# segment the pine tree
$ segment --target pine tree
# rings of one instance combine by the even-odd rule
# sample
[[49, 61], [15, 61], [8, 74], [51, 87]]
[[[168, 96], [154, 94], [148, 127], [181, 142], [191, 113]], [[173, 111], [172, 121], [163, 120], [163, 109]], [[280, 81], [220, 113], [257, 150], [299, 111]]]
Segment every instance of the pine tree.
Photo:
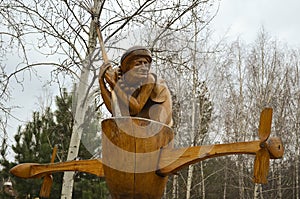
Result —
[[[20, 163], [30, 162], [39, 163], [49, 163], [52, 155], [52, 150], [54, 146], [58, 147], [56, 162], [62, 161], [66, 161], [69, 144], [73, 125], [72, 102], [72, 96], [64, 89], [61, 96], [56, 96], [56, 103], [57, 109], [53, 112], [49, 107], [41, 113], [42, 112], [33, 112], [32, 121], [28, 122], [24, 127], [20, 126], [16, 135], [15, 136], [15, 143], [12, 147], [15, 153], [15, 162], [1, 161], [1, 165], [3, 166], [2, 175], [3, 176], [9, 177], [9, 169], [14, 166]], [[95, 176], [88, 174], [79, 173], [75, 175], [75, 190], [73, 198], [105, 198], [108, 193], [106, 186], [103, 180]], [[42, 179], [22, 179], [11, 176], [16, 191], [17, 191], [20, 198], [31, 198], [38, 197], [42, 182]], [[89, 135], [90, 143], [98, 146], [102, 145], [98, 137], [92, 137], [99, 129], [97, 118], [86, 118], [85, 132], [90, 132], [94, 131], [94, 133]], [[63, 173], [53, 173], [54, 181], [52, 186], [50, 198], [60, 198]], [[81, 143], [79, 151], [79, 157], [82, 159], [88, 159], [91, 157], [91, 153]], [[90, 108], [90, 112], [92, 112], [93, 108]]]

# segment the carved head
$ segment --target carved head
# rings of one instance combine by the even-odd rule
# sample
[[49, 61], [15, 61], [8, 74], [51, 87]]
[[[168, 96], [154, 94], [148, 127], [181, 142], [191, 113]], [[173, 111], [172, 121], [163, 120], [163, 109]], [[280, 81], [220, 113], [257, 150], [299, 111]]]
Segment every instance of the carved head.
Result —
[[152, 56], [150, 50], [142, 46], [134, 46], [130, 48], [122, 55], [120, 63], [121, 65], [121, 69], [123, 73], [124, 73], [130, 70], [132, 66], [132, 61], [134, 61], [134, 60], [142, 57], [146, 59], [150, 65], [151, 61], [152, 63]]
[[141, 83], [147, 79], [149, 73], [150, 67], [152, 60], [151, 52], [146, 48], [141, 46], [135, 46], [130, 48], [125, 52], [121, 58], [121, 64], [120, 68], [127, 85], [135, 86], [139, 86], [140, 84]]

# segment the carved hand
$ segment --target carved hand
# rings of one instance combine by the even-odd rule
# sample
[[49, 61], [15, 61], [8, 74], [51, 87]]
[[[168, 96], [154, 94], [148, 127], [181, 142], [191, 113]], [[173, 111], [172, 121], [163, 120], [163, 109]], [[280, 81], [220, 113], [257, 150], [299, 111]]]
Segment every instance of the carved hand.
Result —
[[117, 82], [117, 71], [112, 68], [111, 63], [105, 63], [100, 67], [99, 78], [101, 78], [105, 79], [108, 84], [110, 85], [110, 86], [112, 90], [115, 86]]

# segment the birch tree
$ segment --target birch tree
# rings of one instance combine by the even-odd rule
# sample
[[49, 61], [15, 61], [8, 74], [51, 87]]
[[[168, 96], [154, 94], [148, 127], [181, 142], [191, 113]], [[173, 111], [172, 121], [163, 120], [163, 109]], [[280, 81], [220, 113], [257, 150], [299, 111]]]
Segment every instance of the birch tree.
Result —
[[[149, 27], [156, 27], [150, 30], [150, 34], [147, 33], [147, 37], [154, 38], [149, 40], [151, 46], [158, 46], [154, 49], [154, 54], [157, 58], [153, 64], [153, 66], [157, 73], [165, 79], [170, 87], [174, 98], [174, 117], [175, 119], [174, 128], [177, 133], [177, 145], [181, 145], [184, 143], [179, 140], [189, 140], [185, 145], [192, 145], [201, 143], [205, 137], [204, 134], [208, 132], [204, 130], [209, 122], [209, 118], [206, 122], [203, 121], [211, 116], [205, 114], [211, 111], [211, 107], [203, 103], [204, 98], [209, 101], [206, 97], [207, 93], [205, 83], [201, 81], [201, 73], [198, 68], [206, 66], [208, 54], [204, 48], [198, 47], [202, 45], [207, 46], [208, 31], [205, 30], [214, 16], [211, 12], [215, 14], [216, 11], [211, 8], [213, 0], [210, 2], [204, 1], [200, 3], [197, 1], [193, 1], [191, 6], [183, 12], [178, 15], [178, 10], [174, 14], [180, 18], [169, 19], [173, 24], [167, 30], [164, 26], [160, 25], [161, 21], [156, 21], [155, 25], [151, 23]], [[192, 178], [193, 172], [189, 172], [186, 196], [188, 199], [190, 197], [192, 182]], [[172, 197], [177, 199], [178, 187], [178, 178], [174, 176], [173, 189], [174, 191]], [[205, 194], [204, 183], [202, 183], [203, 197]], [[157, 36], [161, 36], [165, 40], [157, 40]], [[192, 107], [186, 103], [192, 101]], [[190, 113], [185, 110], [192, 110]], [[173, 17], [173, 14], [168, 15]], [[204, 135], [198, 135], [202, 133]]]
[[[244, 63], [245, 55], [244, 47], [239, 40], [238, 40], [229, 44], [227, 53], [226, 60], [221, 71], [223, 73], [224, 93], [224, 103], [221, 107], [222, 117], [224, 117], [224, 142], [232, 142], [245, 141], [248, 136], [247, 133], [249, 130], [248, 126], [249, 120], [249, 115], [247, 115], [247, 109], [245, 95], [246, 90], [245, 85], [245, 76], [246, 76]], [[238, 171], [235, 172], [237, 176], [236, 177], [238, 180], [238, 188], [239, 198], [245, 198], [245, 188], [244, 175], [245, 177], [244, 169], [247, 164], [244, 156], [237, 156], [239, 157], [234, 157]]]
[[[274, 110], [272, 126], [272, 136], [279, 136], [288, 140], [292, 143], [289, 147], [294, 145], [295, 140], [290, 140], [291, 137], [283, 133], [287, 130], [293, 128], [291, 114], [291, 112], [296, 115], [297, 111], [291, 111], [291, 101], [293, 98], [291, 86], [290, 77], [295, 77], [297, 73], [291, 72], [293, 68], [297, 68], [298, 62], [294, 52], [292, 55], [289, 50], [279, 42], [270, 38], [266, 32], [263, 31], [258, 34], [257, 40], [252, 44], [247, 47], [240, 42], [233, 42], [228, 49], [226, 59], [223, 60], [223, 65], [219, 66], [224, 86], [225, 98], [223, 101], [222, 111], [224, 114], [224, 130], [227, 142], [236, 142], [237, 140], [257, 139], [257, 134], [259, 115], [263, 107], [272, 107]], [[285, 158], [281, 160], [271, 161], [269, 181], [268, 185], [262, 186], [257, 184], [253, 185], [251, 181], [252, 173], [253, 160], [242, 156], [230, 158], [237, 161], [238, 171], [233, 171], [231, 175], [233, 176], [237, 175], [238, 182], [226, 182], [227, 188], [229, 183], [236, 183], [239, 191], [239, 198], [245, 198], [253, 195], [254, 198], [273, 197], [285, 197], [285, 188], [289, 189], [282, 174], [283, 170], [282, 164], [286, 164]], [[287, 151], [284, 157], [289, 158], [289, 154]], [[253, 190], [252, 194], [247, 190]], [[293, 147], [292, 151], [296, 151]]]
[[[113, 2], [96, 0], [92, 1], [74, 1], [70, 0], [58, 1], [31, 0], [27, 2], [17, 0], [11, 1], [3, 0], [1, 4], [1, 26], [6, 28], [1, 33], [1, 37], [7, 36], [5, 41], [9, 41], [13, 47], [17, 49], [18, 58], [14, 68], [3, 67], [7, 75], [3, 77], [5, 82], [4, 88], [9, 88], [9, 82], [14, 79], [18, 82], [22, 83], [22, 75], [27, 74], [38, 75], [35, 69], [39, 67], [51, 68], [50, 81], [60, 83], [62, 78], [68, 77], [79, 84], [76, 91], [77, 99], [77, 103], [74, 110], [74, 126], [69, 151], [68, 160], [73, 159], [77, 157], [78, 147], [82, 132], [81, 127], [87, 105], [97, 91], [96, 86], [94, 89], [94, 83], [97, 78], [97, 71], [101, 63], [101, 57], [97, 45], [95, 26], [91, 15], [99, 17], [101, 24], [101, 28], [105, 41], [105, 45], [113, 63], [117, 63], [119, 57], [119, 53], [130, 45], [135, 43], [136, 30], [140, 27], [146, 27], [149, 31], [153, 23], [161, 30], [149, 38], [145, 38], [143, 44], [151, 44], [153, 51], [158, 51], [160, 42], [171, 32], [183, 30], [188, 22], [184, 18], [191, 9], [199, 5], [211, 5], [212, 0], [187, 2], [177, 1], [169, 2], [147, 1], [130, 2], [121, 0]], [[71, 198], [71, 192], [73, 184], [72, 175], [74, 174], [70, 173], [66, 175], [62, 194], [62, 198]], [[129, 37], [132, 41], [125, 39]]]
[[[300, 135], [300, 122], [299, 124], [300, 118], [300, 110], [299, 106], [300, 102], [300, 89], [299, 91], [300, 83], [300, 76], [299, 72], [300, 70], [298, 62], [296, 62], [294, 66], [295, 66], [294, 70], [294, 77], [291, 82], [294, 87], [292, 95], [293, 102], [291, 104], [292, 106], [290, 110], [294, 112], [293, 116], [294, 115], [292, 119], [294, 126], [293, 130], [295, 135]], [[294, 170], [295, 178], [295, 186], [294, 186], [296, 189], [295, 198], [298, 199], [300, 198], [300, 193], [299, 189], [300, 185], [300, 172], [299, 168], [300, 152], [300, 137], [298, 136], [297, 136], [295, 142], [295, 161], [295, 172]], [[297, 57], [299, 58], [299, 54]]]
[[286, 97], [290, 97], [290, 102], [287, 106], [289, 119], [287, 127], [284, 132], [290, 132], [288, 141], [289, 145], [287, 151], [291, 151], [291, 154], [287, 158], [291, 163], [292, 168], [293, 168], [291, 173], [292, 177], [292, 181], [288, 180], [292, 192], [289, 188], [289, 193], [293, 192], [290, 197], [298, 199], [300, 198], [299, 183], [300, 183], [299, 178], [300, 174], [299, 173], [299, 159], [300, 141], [299, 143], [300, 138], [299, 133], [300, 125], [299, 120], [300, 122], [300, 111], [299, 107], [300, 101], [300, 89], [299, 91], [300, 85], [300, 77], [299, 70], [300, 72], [299, 63], [299, 50], [292, 50], [289, 59], [289, 69], [287, 74], [288, 78], [288, 83], [289, 83], [288, 87], [290, 91]]
[[[284, 127], [285, 113], [286, 100], [289, 98], [282, 98], [285, 91], [285, 82], [286, 77], [285, 72], [285, 68], [282, 64], [284, 63], [283, 54], [279, 50], [276, 41], [274, 42], [270, 41], [267, 34], [262, 31], [259, 35], [256, 44], [257, 44], [252, 50], [250, 54], [249, 59], [247, 63], [249, 72], [248, 85], [250, 89], [249, 96], [249, 100], [252, 107], [260, 110], [264, 107], [268, 106], [270, 107], [274, 107], [275, 112], [273, 120], [273, 131], [278, 132], [276, 133], [282, 132], [282, 128]], [[282, 197], [280, 192], [281, 186], [280, 176], [277, 181], [280, 187], [276, 187], [278, 192], [277, 192], [279, 197]], [[262, 189], [260, 189], [260, 195], [262, 195]], [[280, 165], [278, 164], [278, 168], [280, 169]]]

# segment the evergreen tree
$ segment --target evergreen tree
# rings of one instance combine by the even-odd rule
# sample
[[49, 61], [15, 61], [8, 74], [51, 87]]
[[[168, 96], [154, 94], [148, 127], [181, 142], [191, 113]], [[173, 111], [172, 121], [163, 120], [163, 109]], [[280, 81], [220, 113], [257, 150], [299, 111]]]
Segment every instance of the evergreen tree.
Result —
[[[9, 169], [14, 166], [20, 163], [30, 162], [39, 163], [49, 163], [52, 155], [52, 150], [54, 146], [58, 147], [56, 158], [55, 162], [66, 161], [69, 142], [70, 140], [73, 125], [72, 102], [72, 96], [64, 89], [61, 96], [56, 96], [56, 104], [57, 108], [53, 113], [49, 107], [42, 113], [40, 112], [33, 112], [32, 121], [28, 122], [24, 127], [20, 126], [16, 135], [14, 136], [16, 144], [12, 147], [15, 153], [15, 162], [11, 163], [6, 160], [0, 161], [3, 168], [1, 175], [4, 177], [9, 177]], [[80, 173], [75, 176], [75, 193], [72, 198], [105, 198], [108, 193], [106, 186], [103, 180], [93, 175]], [[22, 179], [11, 176], [15, 188], [20, 198], [33, 198], [38, 197], [42, 182], [42, 179]], [[62, 179], [62, 173], [53, 173], [54, 181], [52, 186], [50, 198], [60, 198]], [[97, 118], [87, 118], [85, 128], [86, 132], [95, 131], [93, 135], [99, 131], [99, 127]], [[81, 143], [79, 155], [81, 159], [88, 159], [91, 157], [91, 153]], [[90, 136], [90, 143], [97, 143], [99, 147], [101, 145], [99, 138]]]

